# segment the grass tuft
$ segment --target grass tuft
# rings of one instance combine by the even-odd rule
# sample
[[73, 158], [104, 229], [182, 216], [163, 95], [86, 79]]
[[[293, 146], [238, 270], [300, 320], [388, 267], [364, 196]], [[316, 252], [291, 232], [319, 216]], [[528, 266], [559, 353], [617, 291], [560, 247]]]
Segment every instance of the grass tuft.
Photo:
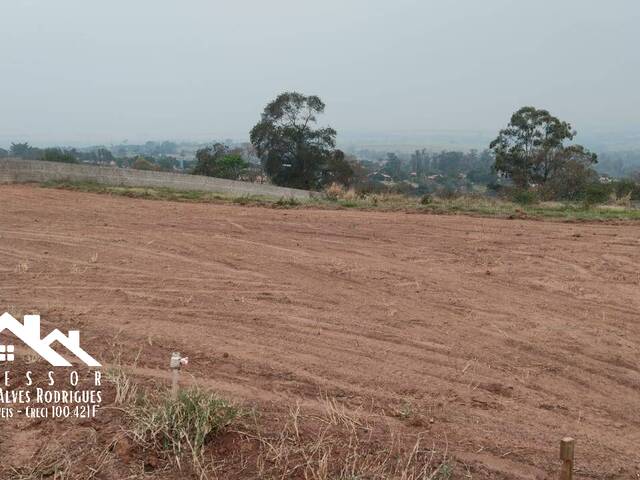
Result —
[[105, 373], [106, 379], [114, 385], [115, 394], [114, 405], [130, 405], [134, 403], [137, 397], [138, 387], [126, 373], [120, 365], [107, 369]]
[[188, 451], [195, 458], [200, 457], [207, 441], [215, 436], [224, 432], [239, 415], [239, 409], [227, 401], [210, 392], [205, 391], [196, 387], [180, 391], [176, 399], [171, 398], [168, 394], [164, 394], [159, 398], [143, 397], [129, 409], [129, 415], [133, 421], [133, 428], [131, 432], [134, 441], [145, 447], [152, 447], [164, 452], [170, 452], [178, 457]]
[[299, 206], [302, 203], [296, 199], [292, 197], [281, 197], [280, 199], [275, 202], [274, 206], [282, 208], [288, 208], [295, 207]]

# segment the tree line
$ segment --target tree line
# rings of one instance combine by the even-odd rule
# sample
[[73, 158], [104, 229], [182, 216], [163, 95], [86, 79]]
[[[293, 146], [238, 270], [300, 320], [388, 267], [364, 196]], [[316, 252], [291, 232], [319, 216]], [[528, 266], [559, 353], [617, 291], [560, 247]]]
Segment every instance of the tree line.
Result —
[[[522, 107], [512, 115], [506, 127], [500, 130], [486, 150], [429, 152], [425, 149], [417, 150], [408, 158], [401, 158], [395, 153], [389, 153], [378, 162], [360, 161], [336, 148], [336, 130], [328, 126], [318, 126], [318, 117], [325, 111], [325, 104], [317, 95], [308, 96], [295, 92], [284, 92], [266, 105], [258, 122], [250, 131], [251, 153], [260, 165], [252, 165], [247, 159], [247, 152], [218, 142], [198, 149], [190, 173], [224, 178], [250, 180], [265, 179], [277, 185], [318, 191], [335, 183], [361, 190], [394, 189], [410, 193], [473, 191], [476, 186], [485, 185], [489, 192], [506, 192], [525, 199], [528, 195], [543, 199], [578, 200], [588, 197], [604, 198], [612, 192], [640, 199], [639, 179], [632, 175], [621, 181], [603, 180], [594, 168], [599, 157], [580, 144], [572, 143], [577, 134], [571, 124], [554, 116], [548, 111], [530, 106]], [[139, 154], [134, 157], [115, 157], [109, 149], [99, 148], [88, 152], [57, 148], [40, 149], [24, 143], [13, 143], [8, 151], [0, 150], [0, 157], [9, 155], [22, 158], [73, 163], [115, 163], [121, 166], [146, 170], [175, 170], [179, 161], [167, 154], [176, 151], [177, 145], [171, 142], [146, 142], [145, 151], [152, 151], [150, 155]], [[606, 158], [607, 163], [622, 168], [614, 159]]]

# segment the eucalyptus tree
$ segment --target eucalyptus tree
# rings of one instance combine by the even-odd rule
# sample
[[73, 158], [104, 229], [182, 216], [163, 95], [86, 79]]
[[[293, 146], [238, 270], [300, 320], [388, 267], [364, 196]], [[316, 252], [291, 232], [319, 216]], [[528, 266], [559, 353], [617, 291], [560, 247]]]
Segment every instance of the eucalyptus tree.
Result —
[[490, 147], [495, 155], [495, 170], [502, 173], [511, 178], [517, 186], [525, 188], [534, 183], [543, 185], [562, 168], [567, 161], [579, 161], [589, 165], [596, 162], [596, 156], [579, 145], [574, 145], [569, 152], [565, 142], [574, 138], [576, 134], [570, 123], [563, 121], [552, 115], [546, 110], [527, 106], [520, 109], [513, 114], [507, 127], [500, 131], [496, 139], [491, 142]]
[[251, 130], [250, 137], [266, 173], [275, 184], [306, 189], [320, 188], [327, 179], [334, 177], [333, 170], [338, 169], [343, 177], [345, 168], [343, 156], [335, 150], [336, 131], [330, 127], [317, 127], [317, 115], [324, 113], [325, 105], [319, 97], [314, 95], [306, 96], [297, 92], [284, 92], [265, 107], [260, 120]]

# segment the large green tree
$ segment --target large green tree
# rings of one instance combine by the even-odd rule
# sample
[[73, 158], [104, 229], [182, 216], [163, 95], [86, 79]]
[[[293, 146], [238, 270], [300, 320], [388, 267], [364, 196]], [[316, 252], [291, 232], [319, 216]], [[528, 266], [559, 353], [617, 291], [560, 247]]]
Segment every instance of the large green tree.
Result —
[[520, 109], [513, 114], [507, 127], [500, 131], [496, 139], [491, 142], [490, 147], [495, 155], [495, 170], [511, 178], [518, 187], [526, 188], [533, 184], [544, 185], [555, 175], [562, 170], [566, 173], [565, 162], [570, 161], [575, 161], [579, 151], [580, 161], [586, 167], [596, 162], [596, 156], [579, 145], [575, 145], [568, 151], [565, 142], [573, 139], [576, 133], [570, 124], [555, 117], [546, 110], [528, 106]]
[[[266, 106], [259, 121], [250, 131], [250, 138], [267, 174], [274, 184], [307, 189], [316, 189], [323, 185], [327, 180], [338, 176], [342, 178], [344, 173], [344, 165], [340, 154], [334, 153], [336, 132], [332, 127], [316, 127], [317, 115], [324, 113], [325, 105], [318, 96], [308, 96], [295, 92], [284, 92]], [[337, 167], [342, 171], [334, 176], [332, 169]]]

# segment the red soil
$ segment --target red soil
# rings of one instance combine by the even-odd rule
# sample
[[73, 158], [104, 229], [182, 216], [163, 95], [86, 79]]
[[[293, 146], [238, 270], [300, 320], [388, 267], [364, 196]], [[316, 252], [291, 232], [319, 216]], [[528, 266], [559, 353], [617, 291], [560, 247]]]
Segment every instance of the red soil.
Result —
[[[106, 363], [113, 357], [112, 347], [121, 348], [128, 362], [137, 356], [137, 375], [162, 378], [172, 349], [191, 357], [187, 370], [201, 383], [244, 402], [314, 405], [321, 393], [340, 398], [348, 405], [390, 414], [403, 405], [430, 419], [429, 434], [437, 443], [447, 439], [450, 454], [460, 463], [475, 466], [476, 478], [544, 478], [558, 468], [559, 440], [566, 435], [575, 436], [577, 478], [640, 478], [640, 225], [581, 224], [395, 213], [282, 209], [151, 201], [22, 186], [0, 186], [0, 310], [39, 311], [80, 327], [89, 351]], [[11, 441], [37, 441], [24, 431]], [[426, 429], [406, 423], [407, 431]], [[3, 463], [12, 461], [3, 447]]]

